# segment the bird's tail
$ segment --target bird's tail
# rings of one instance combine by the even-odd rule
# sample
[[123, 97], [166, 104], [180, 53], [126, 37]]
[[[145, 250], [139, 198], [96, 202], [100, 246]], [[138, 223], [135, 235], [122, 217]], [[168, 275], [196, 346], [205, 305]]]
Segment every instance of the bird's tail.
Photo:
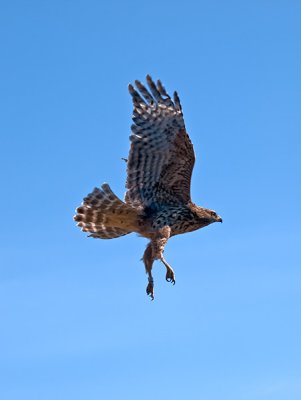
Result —
[[74, 217], [82, 231], [91, 233], [90, 237], [105, 239], [110, 239], [119, 237], [125, 235], [134, 231], [138, 223], [138, 214], [136, 209], [127, 204], [122, 201], [113, 193], [108, 184], [104, 184], [99, 188], [95, 188], [83, 201], [82, 205], [76, 209], [77, 214]]

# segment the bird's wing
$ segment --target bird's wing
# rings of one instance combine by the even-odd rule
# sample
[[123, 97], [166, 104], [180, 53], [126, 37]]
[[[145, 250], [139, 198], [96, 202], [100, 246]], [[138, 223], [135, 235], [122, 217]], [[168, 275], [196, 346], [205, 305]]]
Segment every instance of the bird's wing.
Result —
[[139, 81], [135, 81], [137, 90], [129, 84], [129, 91], [132, 96], [134, 109], [133, 114], [134, 123], [131, 128], [132, 133], [130, 137], [131, 144], [127, 166], [127, 176], [125, 201], [138, 206], [149, 207], [172, 204], [186, 203], [190, 201], [190, 185], [192, 172], [195, 160], [193, 146], [186, 131], [180, 101], [176, 91], [172, 100], [159, 80], [156, 85], [150, 76], [146, 77], [149, 90]]

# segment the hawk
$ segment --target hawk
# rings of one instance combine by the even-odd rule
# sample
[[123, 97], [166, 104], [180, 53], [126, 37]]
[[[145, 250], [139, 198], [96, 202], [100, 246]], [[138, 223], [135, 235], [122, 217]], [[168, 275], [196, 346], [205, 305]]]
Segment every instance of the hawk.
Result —
[[76, 209], [75, 221], [82, 231], [90, 233], [90, 237], [101, 239], [112, 239], [134, 232], [150, 240], [143, 255], [143, 260], [148, 278], [148, 284], [146, 290], [147, 295], [154, 299], [154, 282], [152, 274], [152, 267], [155, 260], [161, 260], [166, 268], [166, 280], [175, 284], [175, 273], [163, 256], [164, 248], [170, 237], [199, 229], [216, 222], [222, 222], [222, 218], [214, 211], [196, 205], [192, 202], [190, 192], [191, 176], [195, 161], [195, 157], [192, 143], [185, 128], [181, 104], [176, 91], [171, 99], [159, 79], [156, 84], [148, 74], [146, 78], [148, 89], [139, 81], [135, 81], [136, 90], [131, 83], [128, 87], [133, 103], [133, 114], [132, 118], [134, 123], [131, 127], [130, 148], [127, 164], [127, 170], [126, 191], [124, 201], [120, 200], [106, 183], [95, 189], [83, 199], [82, 205]]

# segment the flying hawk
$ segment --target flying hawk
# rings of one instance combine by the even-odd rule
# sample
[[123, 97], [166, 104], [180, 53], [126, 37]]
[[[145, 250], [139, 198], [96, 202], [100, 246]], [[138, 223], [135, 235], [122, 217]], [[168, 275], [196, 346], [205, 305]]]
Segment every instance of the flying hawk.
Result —
[[148, 90], [139, 80], [135, 81], [136, 89], [130, 84], [128, 88], [133, 100], [133, 122], [130, 139], [131, 144], [127, 164], [126, 192], [124, 201], [120, 200], [106, 183], [85, 197], [81, 206], [77, 208], [74, 219], [83, 232], [90, 232], [90, 237], [102, 239], [113, 239], [134, 232], [150, 240], [143, 255], [143, 260], [148, 277], [147, 294], [154, 300], [154, 282], [152, 274], [152, 268], [154, 260], [161, 260], [166, 268], [166, 280], [175, 284], [175, 275], [173, 270], [163, 257], [164, 247], [170, 237], [202, 228], [214, 222], [222, 222], [222, 218], [214, 211], [195, 205], [191, 200], [190, 191], [191, 177], [195, 159], [193, 146], [185, 128], [181, 104], [176, 91], [171, 99], [160, 80], [155, 83], [150, 76], [146, 76]]

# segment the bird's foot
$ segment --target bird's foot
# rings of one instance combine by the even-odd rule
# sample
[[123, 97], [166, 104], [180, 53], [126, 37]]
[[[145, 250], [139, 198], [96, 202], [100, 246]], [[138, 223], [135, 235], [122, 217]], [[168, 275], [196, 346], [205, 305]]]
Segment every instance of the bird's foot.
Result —
[[166, 281], [170, 282], [174, 285], [176, 281], [175, 280], [175, 275], [173, 269], [171, 267], [163, 257], [162, 253], [161, 255], [161, 260], [162, 262], [165, 266], [167, 271], [166, 274]]
[[167, 268], [166, 277], [166, 281], [169, 282], [170, 282], [174, 285], [176, 283], [175, 279], [175, 275], [173, 270], [171, 269], [173, 268]]
[[146, 291], [147, 295], [151, 297], [151, 300], [154, 300], [154, 284], [153, 279], [149, 279], [149, 282], [147, 286]]

